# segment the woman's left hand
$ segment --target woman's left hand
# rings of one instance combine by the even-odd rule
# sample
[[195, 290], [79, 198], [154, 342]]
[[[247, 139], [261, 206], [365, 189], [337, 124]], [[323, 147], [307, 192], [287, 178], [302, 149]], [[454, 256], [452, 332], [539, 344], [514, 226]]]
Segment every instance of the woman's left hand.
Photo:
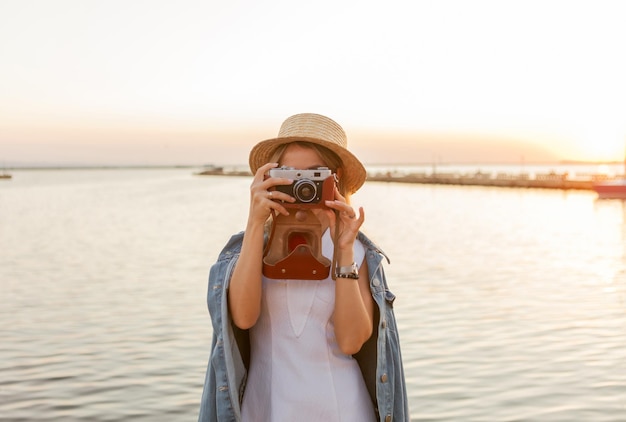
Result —
[[363, 207], [359, 207], [359, 214], [358, 216], [353, 208], [347, 203], [345, 198], [341, 195], [336, 186], [334, 190], [335, 201], [326, 201], [325, 205], [332, 210], [338, 211], [336, 213], [329, 210], [329, 216], [331, 229], [334, 237], [336, 229], [337, 220], [336, 216], [338, 215], [339, 230], [335, 241], [337, 244], [336, 246], [342, 249], [351, 249], [357, 236], [358, 232], [364, 221], [364, 212]]

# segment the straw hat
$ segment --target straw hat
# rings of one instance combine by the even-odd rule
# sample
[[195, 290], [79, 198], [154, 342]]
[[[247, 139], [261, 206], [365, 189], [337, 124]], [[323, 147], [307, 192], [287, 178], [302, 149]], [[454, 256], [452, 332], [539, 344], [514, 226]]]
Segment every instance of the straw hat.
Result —
[[268, 162], [275, 149], [280, 145], [297, 141], [303, 141], [320, 145], [334, 152], [341, 160], [343, 164], [343, 170], [342, 181], [347, 190], [351, 193], [356, 192], [362, 185], [366, 178], [366, 171], [362, 163], [351, 153], [347, 149], [347, 138], [343, 129], [330, 118], [317, 114], [305, 113], [292, 116], [284, 121], [276, 138], [259, 142], [250, 152], [249, 163], [252, 173], [256, 173], [257, 169]]

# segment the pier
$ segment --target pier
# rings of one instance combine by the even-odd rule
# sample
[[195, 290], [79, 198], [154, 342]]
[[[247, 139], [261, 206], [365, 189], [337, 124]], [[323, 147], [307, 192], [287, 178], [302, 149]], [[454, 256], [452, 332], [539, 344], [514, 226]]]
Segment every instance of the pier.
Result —
[[447, 173], [439, 173], [429, 174], [425, 173], [397, 174], [389, 173], [369, 174], [367, 181], [406, 183], [475, 186], [515, 188], [536, 188], [569, 190], [573, 189], [584, 190], [593, 190], [593, 184], [598, 181], [608, 179], [603, 175], [592, 175], [588, 177], [570, 178], [567, 173], [562, 174], [552, 173], [532, 175], [526, 174], [512, 174], [500, 173], [495, 175], [477, 172], [473, 174]]

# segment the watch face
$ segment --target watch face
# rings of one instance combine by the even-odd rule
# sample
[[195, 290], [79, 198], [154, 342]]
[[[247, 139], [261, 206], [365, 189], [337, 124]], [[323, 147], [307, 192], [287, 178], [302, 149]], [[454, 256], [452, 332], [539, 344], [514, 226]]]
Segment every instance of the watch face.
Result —
[[338, 268], [336, 276], [339, 278], [345, 278], [358, 279], [359, 277], [358, 272], [358, 268], [355, 262], [350, 266], [343, 266]]
[[349, 266], [342, 266], [337, 269], [337, 272], [340, 273], [358, 273], [358, 268], [356, 264], [357, 263], [353, 263]]

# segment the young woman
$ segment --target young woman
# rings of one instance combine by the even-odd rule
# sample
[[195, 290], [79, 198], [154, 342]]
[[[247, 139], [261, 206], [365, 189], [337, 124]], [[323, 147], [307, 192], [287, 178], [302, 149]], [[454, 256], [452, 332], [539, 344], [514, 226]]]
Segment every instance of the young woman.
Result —
[[[254, 176], [250, 191], [250, 207], [246, 231], [232, 237], [220, 255], [209, 276], [208, 304], [213, 326], [212, 350], [201, 403], [199, 421], [409, 421], [405, 383], [396, 324], [392, 308], [394, 296], [388, 289], [382, 266], [383, 253], [359, 231], [365, 219], [364, 209], [354, 210], [347, 199], [365, 182], [366, 171], [358, 159], [347, 150], [347, 140], [343, 129], [329, 118], [315, 114], [300, 114], [288, 118], [281, 127], [278, 137], [258, 143], [250, 152], [250, 166]], [[263, 258], [268, 246], [268, 225], [299, 211], [290, 205], [298, 201], [284, 187], [293, 186], [293, 179], [267, 176], [278, 165], [301, 170], [329, 168], [338, 182], [323, 203], [307, 211], [314, 215], [322, 234], [316, 241], [330, 266], [326, 278], [312, 280], [271, 278], [263, 274]]]

